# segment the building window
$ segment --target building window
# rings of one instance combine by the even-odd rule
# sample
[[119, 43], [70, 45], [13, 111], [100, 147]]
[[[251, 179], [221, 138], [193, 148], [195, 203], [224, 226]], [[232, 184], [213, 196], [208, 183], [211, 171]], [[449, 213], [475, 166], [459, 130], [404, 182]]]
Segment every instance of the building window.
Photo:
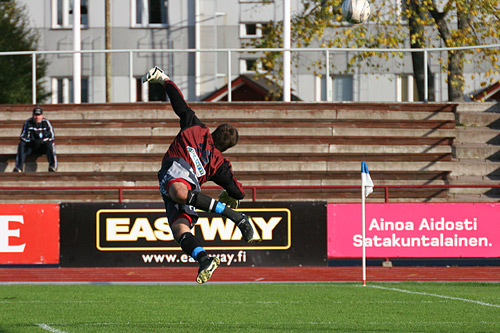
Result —
[[239, 70], [241, 74], [247, 73], [264, 72], [270, 72], [274, 69], [271, 67], [267, 66], [261, 61], [257, 58], [243, 58], [239, 60]]
[[245, 59], [240, 59], [240, 73], [244, 74], [245, 73], [254, 73], [257, 71], [261, 70], [262, 68], [261, 62], [256, 58], [247, 58]]
[[[73, 79], [69, 77], [61, 77], [57, 78], [52, 78], [52, 104], [70, 104], [74, 102], [73, 85]], [[89, 79], [85, 77], [81, 77], [81, 103], [89, 103]]]
[[[51, 0], [52, 8], [52, 28], [73, 28], [73, 0]], [[81, 27], [88, 27], [88, 0], [80, 0]]]
[[259, 38], [263, 36], [267, 33], [267, 29], [269, 25], [270, 24], [264, 23], [241, 23], [240, 26], [240, 38]]
[[315, 86], [315, 101], [353, 101], [353, 75], [336, 75], [328, 78], [326, 76], [316, 77]]
[[418, 91], [417, 90], [417, 86], [414, 77], [411, 75], [400, 75], [397, 79], [397, 98], [398, 102], [408, 102], [419, 101]]
[[135, 95], [132, 96], [132, 102], [148, 102], [149, 100], [149, 84], [146, 84], [142, 83], [142, 77], [136, 77], [133, 83], [132, 91], [136, 90], [135, 91]]
[[353, 101], [353, 79], [352, 75], [334, 75], [332, 83], [332, 96], [334, 101]]
[[133, 0], [132, 13], [132, 26], [140, 27], [157, 26], [168, 26], [168, 0]]
[[142, 79], [140, 78], [135, 78], [135, 102], [142, 102], [144, 101], [143, 94], [143, 88]]

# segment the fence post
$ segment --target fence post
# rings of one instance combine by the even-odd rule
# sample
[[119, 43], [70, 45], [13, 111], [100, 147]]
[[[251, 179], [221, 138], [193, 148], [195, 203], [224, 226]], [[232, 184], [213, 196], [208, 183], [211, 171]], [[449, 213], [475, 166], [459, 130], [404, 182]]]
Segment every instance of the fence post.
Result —
[[129, 51], [129, 102], [133, 102], [132, 96], [133, 92], [133, 51]]
[[36, 64], [36, 53], [32, 53], [32, 103], [35, 104], [36, 104], [37, 99], [36, 84], [37, 79], [36, 72], [37, 65]]
[[330, 67], [329, 54], [329, 50], [326, 50], [326, 76], [325, 80], [326, 86], [326, 101], [331, 101], [333, 100], [332, 91], [332, 87], [330, 77], [330, 70], [329, 65]]
[[232, 102], [232, 84], [231, 75], [232, 77], [231, 70], [231, 52], [229, 49], [227, 52], [227, 66], [228, 84], [227, 88], [228, 90], [228, 94], [227, 96], [228, 102]]
[[424, 49], [424, 91], [424, 102], [428, 102], [428, 80], [429, 82], [428, 73], [428, 56], [427, 49]]

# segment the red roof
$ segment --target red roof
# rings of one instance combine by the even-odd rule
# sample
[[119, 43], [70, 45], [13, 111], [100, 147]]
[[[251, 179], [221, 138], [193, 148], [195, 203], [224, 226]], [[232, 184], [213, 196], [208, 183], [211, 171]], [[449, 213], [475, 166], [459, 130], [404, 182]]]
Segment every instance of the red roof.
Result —
[[[280, 91], [281, 89], [271, 81], [266, 79], [254, 79], [247, 75], [241, 75], [231, 82], [231, 95], [232, 101], [268, 101], [281, 100], [281, 94], [277, 97], [273, 98], [270, 94], [271, 91]], [[211, 101], [215, 102], [220, 101], [228, 101], [228, 92], [227, 85], [224, 86], [207, 96], [201, 101]], [[292, 95], [292, 100], [300, 100], [297, 96]]]
[[473, 95], [472, 100], [475, 101], [500, 101], [500, 81], [493, 84], [481, 91]]

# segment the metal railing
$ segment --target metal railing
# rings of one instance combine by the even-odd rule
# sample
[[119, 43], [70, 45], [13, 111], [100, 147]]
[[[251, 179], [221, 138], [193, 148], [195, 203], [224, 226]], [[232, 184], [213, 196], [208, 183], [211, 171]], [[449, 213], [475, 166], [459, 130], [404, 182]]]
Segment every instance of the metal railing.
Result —
[[[158, 190], [158, 186], [41, 186], [37, 187], [15, 186], [0, 186], [0, 191], [8, 190], [15, 191], [49, 191], [51, 190], [58, 191], [99, 190], [117, 191], [117, 199], [119, 203], [123, 202], [123, 192], [131, 190]], [[374, 186], [375, 190], [380, 189], [384, 189], [384, 202], [388, 204], [390, 197], [390, 189], [418, 189], [422, 188], [429, 189], [473, 188], [483, 188], [487, 189], [500, 188], [500, 184], [493, 184], [487, 185], [483, 184], [479, 185], [453, 184], [455, 185], [446, 184], [441, 185], [386, 185]], [[296, 186], [290, 186], [282, 185], [280, 186], [244, 186], [244, 189], [252, 191], [252, 201], [256, 202], [258, 198], [257, 193], [258, 190], [317, 190], [340, 189], [359, 189], [361, 194], [361, 185], [340, 185]], [[204, 186], [201, 190], [221, 190], [220, 186]]]
[[[57, 55], [64, 54], [73, 54], [77, 53], [82, 54], [128, 54], [129, 58], [129, 100], [132, 101], [133, 85], [133, 81], [134, 55], [140, 53], [225, 53], [227, 60], [227, 73], [226, 73], [228, 93], [228, 101], [232, 102], [231, 83], [233, 74], [231, 68], [233, 53], [247, 53], [280, 52], [288, 51], [295, 52], [324, 52], [325, 60], [325, 73], [326, 77], [330, 77], [330, 55], [343, 52], [348, 53], [370, 52], [381, 53], [423, 53], [424, 57], [424, 61], [423, 68], [428, 68], [429, 54], [436, 52], [443, 52], [463, 50], [500, 49], [500, 44], [493, 44], [489, 45], [483, 45], [459, 47], [424, 48], [418, 49], [404, 48], [398, 49], [392, 48], [388, 49], [376, 48], [275, 48], [246, 48], [224, 49], [126, 49], [104, 50], [70, 50], [48, 51], [28, 51], [6, 52], [0, 52], [0, 56], [32, 55], [32, 96], [33, 104], [36, 104], [36, 56], [53, 54]], [[428, 72], [424, 71], [425, 90], [424, 95], [424, 101], [428, 101]]]

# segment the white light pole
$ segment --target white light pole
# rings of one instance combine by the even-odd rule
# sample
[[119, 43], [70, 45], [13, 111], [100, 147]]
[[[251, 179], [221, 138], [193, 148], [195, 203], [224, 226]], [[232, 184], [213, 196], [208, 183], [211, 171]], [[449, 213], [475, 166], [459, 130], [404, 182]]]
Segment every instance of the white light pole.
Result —
[[[289, 50], [285, 50], [283, 54], [283, 101], [287, 102], [291, 101], [291, 53]], [[283, 47], [286, 49], [290, 49], [291, 45], [291, 22], [290, 24], [291, 19], [290, 0], [284, 0], [283, 3], [284, 10], [283, 19]]]
[[[225, 16], [227, 14], [224, 12], [215, 12], [214, 17], [214, 49], [218, 49], [218, 29], [217, 18], [221, 16]], [[218, 87], [218, 79], [219, 75], [218, 70], [218, 52], [214, 52], [214, 65], [215, 79], [214, 77], [215, 85], [215, 89], [219, 88]]]
[[[201, 48], [201, 17], [200, 0], [195, 0], [194, 18], [195, 22], [195, 49], [198, 50]], [[195, 62], [194, 66], [195, 70], [195, 97], [196, 99], [200, 98], [201, 94], [201, 84], [200, 80], [201, 70], [201, 65], [200, 52], [195, 52], [194, 57], [195, 57], [194, 62]]]
[[81, 52], [77, 52], [81, 50], [81, 13], [80, 0], [74, 0], [73, 3], [73, 46], [74, 50], [73, 59], [73, 101], [76, 105], [81, 103]]

